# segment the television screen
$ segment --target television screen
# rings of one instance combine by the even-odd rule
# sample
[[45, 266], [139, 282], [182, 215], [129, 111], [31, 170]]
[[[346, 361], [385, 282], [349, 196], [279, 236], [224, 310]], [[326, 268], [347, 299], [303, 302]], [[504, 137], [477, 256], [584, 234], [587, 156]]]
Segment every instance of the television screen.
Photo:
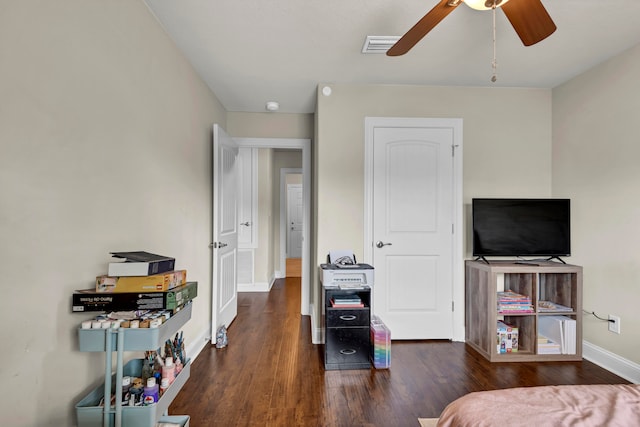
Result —
[[482, 257], [487, 256], [530, 256], [553, 257], [570, 256], [570, 199], [472, 199], [473, 243], [473, 255]]

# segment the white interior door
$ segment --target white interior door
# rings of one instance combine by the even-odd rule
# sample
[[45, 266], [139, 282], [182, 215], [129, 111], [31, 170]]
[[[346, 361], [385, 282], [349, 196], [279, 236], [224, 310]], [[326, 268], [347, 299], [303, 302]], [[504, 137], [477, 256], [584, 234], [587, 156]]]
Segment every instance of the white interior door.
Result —
[[238, 225], [238, 202], [237, 197], [239, 188], [237, 159], [238, 153], [238, 146], [228, 134], [218, 125], [214, 125], [213, 130], [213, 253], [212, 298], [212, 343], [215, 343], [215, 331], [222, 325], [228, 327], [237, 315], [237, 269]]
[[258, 192], [258, 156], [257, 149], [248, 147], [239, 147], [238, 158], [237, 162], [238, 166], [239, 193], [238, 200], [238, 219], [239, 223], [238, 234], [238, 244], [240, 248], [257, 248], [257, 242]]
[[302, 185], [298, 184], [287, 184], [287, 198], [288, 226], [287, 231], [288, 237], [287, 254], [289, 258], [300, 258], [302, 255], [302, 238], [304, 205], [303, 198]]
[[393, 339], [451, 339], [453, 332], [453, 252], [454, 196], [453, 181], [454, 132], [450, 127], [376, 127], [373, 131], [373, 149], [372, 230], [373, 244], [372, 261], [376, 270], [373, 297], [374, 312], [391, 328]]

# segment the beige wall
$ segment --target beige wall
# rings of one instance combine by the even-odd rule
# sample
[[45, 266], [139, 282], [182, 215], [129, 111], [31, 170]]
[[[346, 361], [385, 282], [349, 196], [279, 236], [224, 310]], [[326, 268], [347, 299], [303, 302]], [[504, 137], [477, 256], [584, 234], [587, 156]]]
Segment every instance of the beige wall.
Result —
[[286, 178], [286, 185], [302, 185], [302, 175], [300, 174], [288, 174]]
[[554, 89], [553, 94], [553, 195], [560, 197], [570, 197], [572, 201], [572, 262], [584, 266], [584, 308], [605, 318], [610, 314], [621, 316], [621, 335], [608, 332], [607, 323], [590, 316], [584, 316], [584, 336], [585, 340], [636, 363], [640, 363], [640, 314], [636, 302], [640, 297], [640, 255], [638, 251], [640, 207], [638, 184], [640, 180], [638, 125], [640, 106], [640, 45]]
[[[463, 173], [464, 201], [467, 205], [474, 196], [549, 196], [551, 191], [551, 91], [542, 89], [465, 88], [450, 87], [347, 85], [330, 85], [333, 90], [329, 98], [318, 93], [317, 185], [318, 189], [318, 246], [320, 258], [332, 247], [351, 247], [359, 254], [363, 253], [364, 154], [364, 118], [368, 116], [377, 117], [446, 117], [463, 119], [464, 145], [464, 168]], [[339, 211], [341, 221], [336, 221]]]
[[255, 251], [254, 281], [257, 283], [270, 283], [274, 273], [273, 264], [272, 240], [274, 235], [272, 213], [272, 207], [274, 196], [271, 183], [275, 177], [273, 166], [273, 150], [269, 149], [258, 149], [258, 246]]
[[106, 273], [110, 251], [145, 250], [177, 257], [177, 266], [188, 270], [188, 279], [200, 282], [192, 318], [183, 330], [189, 346], [209, 331], [210, 311], [211, 161], [211, 124], [227, 122], [225, 110], [188, 64], [141, 1], [60, 0], [54, 2], [23, 0], [2, 2], [0, 17], [0, 149], [0, 201], [0, 251], [5, 299], [0, 315], [4, 345], [0, 408], [3, 426], [68, 426], [76, 424], [74, 406], [91, 388], [102, 382], [104, 354], [78, 352], [76, 328], [92, 314], [71, 314], [71, 295], [74, 290], [94, 286], [96, 276]]
[[[520, 89], [364, 85], [331, 85], [332, 94], [328, 97], [321, 94], [322, 85], [318, 86], [317, 125], [317, 141], [315, 152], [317, 204], [315, 210], [317, 229], [315, 264], [322, 263], [331, 248], [352, 248], [361, 260], [364, 248], [364, 117], [418, 117], [463, 118], [463, 194], [467, 212], [472, 197], [500, 196], [543, 197], [551, 195], [551, 91], [542, 89]], [[319, 291], [317, 277], [313, 294], [318, 301]], [[465, 247], [466, 256], [471, 256], [468, 243]], [[455, 284], [461, 291], [463, 283]], [[470, 236], [467, 224], [465, 235]]]
[[227, 112], [227, 130], [230, 135], [235, 137], [256, 138], [292, 138], [313, 139], [314, 114], [264, 113]]

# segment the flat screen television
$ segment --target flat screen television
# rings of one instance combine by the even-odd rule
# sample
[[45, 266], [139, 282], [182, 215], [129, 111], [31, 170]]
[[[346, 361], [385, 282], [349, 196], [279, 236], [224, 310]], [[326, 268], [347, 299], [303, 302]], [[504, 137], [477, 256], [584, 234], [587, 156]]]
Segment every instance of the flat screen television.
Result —
[[570, 256], [571, 252], [570, 241], [570, 199], [532, 199], [478, 198], [472, 200], [473, 244], [473, 255], [482, 258], [487, 256], [534, 257], [542, 257], [557, 258], [561, 256]]

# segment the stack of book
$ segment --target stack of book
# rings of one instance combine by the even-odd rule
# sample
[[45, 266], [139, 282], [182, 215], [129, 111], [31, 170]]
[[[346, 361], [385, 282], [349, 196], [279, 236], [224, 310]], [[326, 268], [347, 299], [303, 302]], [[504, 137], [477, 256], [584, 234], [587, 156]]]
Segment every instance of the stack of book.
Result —
[[[560, 350], [560, 354], [576, 354], [577, 349], [576, 344], [576, 320], [566, 316], [543, 315], [538, 317], [538, 330], [540, 335], [549, 339], [559, 346]], [[540, 343], [538, 349], [538, 353], [540, 353]]]
[[569, 307], [550, 301], [542, 300], [538, 302], [538, 312], [572, 312], [573, 308]]
[[119, 258], [120, 262], [110, 262], [108, 266], [108, 274], [96, 277], [95, 288], [76, 291], [73, 296], [72, 310], [76, 312], [91, 311], [116, 311], [162, 309], [177, 309], [195, 297], [197, 292], [197, 283], [186, 281], [186, 270], [174, 270], [175, 264], [175, 258], [140, 251], [135, 252], [111, 252], [112, 257]]
[[174, 270], [175, 264], [175, 258], [141, 251], [135, 252], [111, 252], [112, 256], [121, 260], [117, 262], [110, 262], [108, 266], [108, 274], [96, 277], [96, 292], [114, 293], [135, 292], [157, 292], [168, 291], [179, 286], [186, 284], [186, 270]]
[[530, 296], [519, 294], [509, 290], [508, 290], [497, 293], [497, 307], [498, 313], [503, 314], [533, 313], [534, 311]]
[[497, 353], [505, 353], [518, 352], [518, 339], [519, 335], [518, 328], [514, 326], [507, 324], [502, 321], [497, 321]]
[[331, 306], [337, 308], [363, 308], [364, 304], [361, 299], [357, 294], [352, 294], [350, 295], [334, 295], [331, 300]]

